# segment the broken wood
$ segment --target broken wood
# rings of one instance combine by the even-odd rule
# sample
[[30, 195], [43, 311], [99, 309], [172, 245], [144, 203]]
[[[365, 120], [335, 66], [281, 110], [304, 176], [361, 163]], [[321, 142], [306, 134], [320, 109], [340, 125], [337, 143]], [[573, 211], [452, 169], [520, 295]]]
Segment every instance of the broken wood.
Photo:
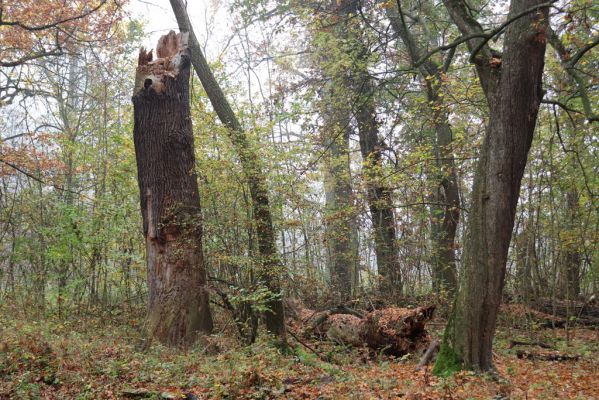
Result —
[[[599, 326], [599, 319], [592, 316], [596, 312], [590, 310], [586, 313], [581, 313], [579, 317], [573, 316], [567, 318], [559, 314], [565, 310], [558, 307], [553, 315], [551, 311], [539, 306], [530, 307], [520, 304], [511, 303], [502, 305], [502, 312], [516, 317], [518, 321], [526, 321], [530, 320], [539, 327], [552, 329], [557, 328], [562, 328], [568, 326], [586, 326], [590, 327]], [[540, 310], [545, 310], [550, 311], [549, 313]]]
[[429, 339], [424, 325], [432, 319], [435, 306], [421, 307], [412, 309], [392, 307], [376, 310], [359, 317], [360, 313], [353, 310], [340, 307], [320, 312], [300, 307], [295, 304], [292, 315], [296, 316], [296, 324], [290, 323], [297, 330], [303, 331], [305, 336], [315, 336], [322, 339], [326, 338], [339, 344], [357, 347], [365, 346], [374, 351], [380, 351], [389, 355], [399, 356], [414, 352], [427, 346]]
[[168, 400], [172, 399], [195, 400], [199, 397], [191, 393], [180, 394], [168, 392], [162, 392], [154, 391], [143, 389], [125, 389], [121, 392], [122, 398], [139, 399], [149, 399], [147, 398]]
[[133, 96], [134, 114], [133, 138], [135, 149], [144, 237], [145, 239], [148, 282], [148, 325], [149, 336], [168, 346], [189, 346], [195, 341], [199, 333], [211, 333], [213, 325], [206, 282], [206, 272], [202, 246], [202, 229], [200, 200], [197, 180], [194, 141], [190, 111], [189, 84], [191, 61], [191, 55], [187, 45], [187, 35], [171, 31], [159, 40], [155, 59], [152, 52], [140, 49]]
[[518, 350], [516, 353], [517, 357], [521, 359], [535, 360], [548, 361], [578, 361], [581, 357], [578, 355], [567, 355], [556, 352], [548, 353], [535, 353], [527, 351], [522, 350]]
[[529, 341], [511, 340], [508, 348], [512, 348], [519, 345], [522, 346], [536, 346], [547, 349], [551, 349], [554, 347], [550, 345], [539, 341]]
[[592, 297], [586, 301], [565, 300], [553, 299], [544, 299], [532, 304], [535, 312], [545, 316], [546, 321], [543, 321], [541, 327], [554, 328], [561, 328], [567, 326], [572, 326], [576, 325], [583, 326], [599, 326], [599, 305], [596, 298]]

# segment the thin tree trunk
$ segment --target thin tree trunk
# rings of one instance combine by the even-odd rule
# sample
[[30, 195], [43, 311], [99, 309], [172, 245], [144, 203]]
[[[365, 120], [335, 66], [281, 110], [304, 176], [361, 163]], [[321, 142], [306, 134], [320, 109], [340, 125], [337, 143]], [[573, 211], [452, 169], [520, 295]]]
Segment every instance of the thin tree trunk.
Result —
[[177, 20], [180, 31], [189, 33], [189, 45], [192, 52], [191, 61], [215, 111], [221, 121], [226, 127], [230, 138], [235, 148], [242, 165], [243, 171], [249, 186], [252, 202], [253, 216], [261, 261], [259, 278], [274, 295], [267, 303], [268, 311], [265, 312], [265, 320], [267, 329], [279, 337], [285, 344], [285, 324], [284, 309], [281, 288], [281, 279], [284, 269], [277, 252], [269, 198], [265, 176], [261, 162], [256, 152], [252, 147], [242, 127], [214, 76], [204, 56], [199, 43], [193, 31], [185, 6], [181, 0], [169, 0]]
[[330, 252], [329, 262], [332, 288], [336, 300], [342, 302], [350, 300], [352, 292], [352, 276], [356, 259], [355, 237], [351, 229], [356, 226], [353, 221], [355, 210], [353, 200], [349, 162], [349, 109], [343, 110], [337, 109], [332, 104], [340, 101], [334, 94], [335, 89], [329, 88], [325, 102], [329, 107], [324, 112], [325, 125], [323, 134], [326, 154], [324, 165], [324, 180], [326, 211], [326, 229], [325, 236]]
[[[421, 78], [426, 85], [426, 91], [429, 108], [435, 133], [433, 144], [438, 172], [438, 186], [435, 196], [435, 202], [444, 206], [433, 206], [432, 210], [433, 216], [432, 231], [435, 245], [433, 257], [433, 289], [438, 292], [442, 290], [446, 290], [453, 294], [457, 289], [457, 273], [455, 251], [455, 238], [460, 216], [460, 200], [457, 176], [452, 146], [453, 135], [448, 116], [448, 112], [441, 95], [441, 89], [443, 82], [443, 75], [450, 63], [445, 63], [443, 68], [430, 57], [418, 67]], [[417, 63], [425, 52], [411, 33], [401, 9], [396, 6], [385, 8], [392, 27], [397, 33], [408, 50], [408, 54], [412, 63]]]
[[[560, 294], [562, 298], [570, 300], [576, 300], [580, 293], [580, 271], [581, 257], [577, 247], [578, 243], [566, 237], [562, 246], [561, 253], [562, 251], [561, 273], [562, 281]], [[575, 188], [571, 188], [566, 194], [566, 216], [567, 220], [564, 225], [569, 229], [569, 235], [574, 235], [577, 224], [580, 224], [579, 211], [579, 197]]]
[[206, 286], [206, 274], [202, 251], [202, 232], [200, 202], [195, 165], [195, 159], [189, 100], [190, 53], [186, 45], [185, 35], [177, 35], [172, 31], [160, 39], [157, 48], [157, 60], [152, 61], [152, 52], [140, 51], [133, 102], [134, 106], [134, 136], [148, 268], [149, 301], [148, 308], [149, 334], [163, 343], [172, 346], [184, 346], [193, 343], [199, 331], [209, 333], [213, 326]]
[[358, 74], [358, 84], [364, 88], [358, 101], [355, 112], [358, 128], [360, 149], [363, 161], [364, 177], [366, 185], [368, 203], [373, 226], [375, 250], [378, 272], [380, 276], [380, 289], [383, 294], [394, 296], [402, 293], [402, 286], [399, 257], [399, 252], [396, 242], [396, 228], [392, 195], [392, 190], [385, 184], [381, 168], [383, 163], [382, 156], [383, 142], [379, 139], [374, 100], [372, 99], [373, 89], [367, 71]]
[[318, 39], [324, 34], [329, 35], [334, 44], [339, 46], [352, 39], [348, 22], [349, 14], [355, 12], [356, 2], [350, 0], [328, 5], [327, 13], [334, 15], [330, 21], [335, 21], [314, 32], [317, 57], [314, 62], [314, 67], [320, 70], [326, 82], [321, 92], [321, 112], [323, 120], [322, 141], [326, 154], [324, 158], [326, 206], [326, 230], [325, 235], [330, 254], [329, 261], [332, 289], [337, 301], [346, 301], [350, 299], [357, 276], [357, 267], [358, 259], [356, 210], [351, 181], [350, 136], [353, 131], [351, 120], [353, 107], [352, 82], [345, 70], [331, 67], [331, 43], [322, 44]]
[[[548, 19], [547, 7], [535, 9], [543, 0], [514, 0], [511, 4], [508, 19], [514, 19], [508, 27], [504, 39], [504, 51], [502, 56], [493, 53], [490, 48], [479, 39], [471, 39], [468, 43], [471, 51], [479, 51], [475, 58], [478, 74], [489, 105], [490, 118], [475, 175], [464, 253], [464, 275], [446, 331], [442, 347], [433, 372], [444, 374], [463, 367], [480, 371], [493, 370], [492, 346], [496, 322], [504, 284], [507, 257], [522, 178], [532, 140], [542, 94], [541, 85], [546, 43], [546, 31]], [[451, 17], [464, 34], [481, 33], [483, 28], [471, 17], [464, 0], [444, 0]], [[529, 9], [533, 10], [514, 20], [515, 16]], [[491, 62], [493, 58], [499, 60], [501, 64]]]

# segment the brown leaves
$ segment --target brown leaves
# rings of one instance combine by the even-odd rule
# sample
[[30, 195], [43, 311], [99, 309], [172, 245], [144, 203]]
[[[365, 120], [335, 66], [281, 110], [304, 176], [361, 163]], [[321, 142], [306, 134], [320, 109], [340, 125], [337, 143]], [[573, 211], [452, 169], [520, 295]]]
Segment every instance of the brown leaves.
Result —
[[0, 64], [8, 66], [12, 66], [49, 55], [57, 55], [72, 49], [76, 42], [102, 41], [108, 38], [115, 23], [123, 17], [123, 11], [120, 3], [113, 0], [96, 0], [92, 1], [84, 0], [69, 1], [55, 0], [14, 0], [3, 6], [0, 34]]

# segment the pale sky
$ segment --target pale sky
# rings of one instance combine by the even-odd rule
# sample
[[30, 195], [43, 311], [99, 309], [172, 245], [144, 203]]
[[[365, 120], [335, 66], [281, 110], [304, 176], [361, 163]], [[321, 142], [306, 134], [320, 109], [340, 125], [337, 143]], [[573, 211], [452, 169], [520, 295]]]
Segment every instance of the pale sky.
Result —
[[[198, 39], [205, 48], [208, 58], [216, 57], [225, 45], [228, 39], [233, 33], [232, 22], [226, 10], [226, 6], [218, 0], [188, 0], [187, 8], [194, 30]], [[133, 18], [138, 18], [145, 21], [147, 37], [142, 44], [147, 48], [155, 48], [158, 38], [172, 29], [178, 31], [177, 23], [171, 8], [169, 0], [131, 0], [128, 8]]]

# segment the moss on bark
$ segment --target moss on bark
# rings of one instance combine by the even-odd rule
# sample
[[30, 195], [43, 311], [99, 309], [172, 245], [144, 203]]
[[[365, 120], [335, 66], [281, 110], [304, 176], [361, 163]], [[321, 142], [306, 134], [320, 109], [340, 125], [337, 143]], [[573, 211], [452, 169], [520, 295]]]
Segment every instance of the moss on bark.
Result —
[[445, 339], [441, 345], [439, 353], [436, 361], [432, 371], [434, 375], [439, 376], [448, 376], [460, 371], [463, 367], [463, 363], [460, 357], [456, 352], [449, 344]]

